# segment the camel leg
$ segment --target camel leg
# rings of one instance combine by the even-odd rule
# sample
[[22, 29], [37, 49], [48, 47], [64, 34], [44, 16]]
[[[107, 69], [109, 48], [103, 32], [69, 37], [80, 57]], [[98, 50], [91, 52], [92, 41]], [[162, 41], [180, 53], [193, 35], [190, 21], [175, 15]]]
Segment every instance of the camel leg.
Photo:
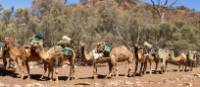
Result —
[[58, 83], [59, 82], [58, 75], [58, 71], [56, 67], [54, 67], [54, 72], [56, 76], [56, 82]]
[[143, 70], [142, 72], [145, 76], [147, 67], [147, 63], [146, 59], [143, 66]]
[[187, 62], [184, 63], [185, 67], [184, 71], [186, 72], [187, 70]]
[[110, 61], [108, 64], [109, 64], [109, 72], [106, 76], [105, 78], [111, 77], [113, 70], [113, 65]]
[[17, 62], [20, 75], [20, 78], [23, 79], [24, 79], [23, 67], [23, 63], [22, 60], [18, 59], [17, 58], [18, 64]]
[[130, 73], [132, 70], [131, 62], [128, 62], [128, 68], [129, 66], [128, 71], [128, 72], [126, 76], [129, 77], [130, 75]]
[[161, 69], [161, 73], [164, 73], [166, 70], [167, 66], [167, 62], [168, 61], [164, 60], [163, 59]]
[[3, 56], [3, 58], [2, 56], [3, 60], [4, 67], [6, 70], [7, 64], [7, 62], [6, 57]]
[[70, 72], [69, 76], [68, 81], [72, 78], [74, 77], [75, 67], [73, 59], [71, 59], [70, 64]]
[[68, 80], [68, 81], [74, 77], [74, 71], [75, 73], [74, 65], [70, 65], [70, 74]]
[[194, 62], [192, 60], [191, 62], [191, 66], [190, 71], [192, 71], [194, 66]]
[[117, 78], [119, 77], [119, 69], [116, 63], [115, 68], [116, 79]]
[[[44, 63], [44, 71], [41, 77], [40, 76], [41, 81], [43, 79], [45, 74], [46, 74], [47, 70], [47, 65], [48, 64]], [[49, 74], [48, 72], [48, 76], [49, 78]]]
[[54, 77], [53, 79], [54, 69], [54, 68], [52, 64], [50, 64], [50, 75], [51, 73], [50, 81], [53, 81]]
[[182, 71], [180, 70], [181, 68], [181, 64], [179, 64], [178, 67], [178, 72]]
[[28, 79], [30, 79], [30, 68], [27, 60], [26, 62], [25, 62], [28, 75]]
[[8, 68], [11, 69], [15, 69], [15, 63], [13, 59], [9, 58], [8, 61]]
[[164, 72], [167, 72], [168, 61], [165, 62], [165, 67]]
[[155, 61], [156, 66], [155, 67], [155, 72], [157, 75], [158, 64], [159, 66], [159, 61]]
[[144, 62], [142, 62], [140, 68], [140, 73], [139, 73], [142, 77], [143, 73]]
[[50, 64], [47, 64], [48, 69], [47, 67], [48, 73], [47, 77], [50, 78], [51, 71], [51, 67]]
[[150, 59], [149, 63], [150, 69], [150, 76], [152, 73], [152, 61]]
[[136, 60], [135, 63], [135, 70], [134, 75], [138, 74], [137, 73], [138, 64], [138, 60]]
[[97, 79], [97, 67], [95, 63], [93, 65], [93, 78], [96, 79]]

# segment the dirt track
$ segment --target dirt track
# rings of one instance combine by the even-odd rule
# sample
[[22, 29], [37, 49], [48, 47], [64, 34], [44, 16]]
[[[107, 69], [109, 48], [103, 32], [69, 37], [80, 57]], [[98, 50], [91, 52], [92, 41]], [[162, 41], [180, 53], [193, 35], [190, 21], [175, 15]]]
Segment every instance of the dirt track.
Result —
[[20, 78], [16, 78], [14, 73], [12, 72], [7, 72], [7, 75], [3, 76], [0, 76], [0, 87], [4, 86], [13, 87], [62, 87], [200, 87], [200, 77], [194, 75], [194, 74], [199, 72], [200, 74], [200, 68], [195, 68], [194, 71], [190, 72], [178, 72], [174, 70], [177, 69], [177, 66], [171, 65], [169, 65], [168, 72], [163, 74], [156, 74], [150, 75], [148, 74], [142, 77], [138, 76], [134, 77], [124, 77], [124, 75], [127, 71], [126, 66], [127, 68], [127, 64], [123, 63], [119, 63], [120, 76], [121, 77], [109, 79], [103, 79], [103, 78], [108, 71], [108, 67], [106, 65], [98, 68], [99, 79], [97, 80], [93, 80], [92, 77], [93, 68], [88, 66], [77, 66], [76, 68], [76, 72], [75, 74], [78, 79], [67, 82], [67, 81], [64, 80], [67, 78], [69, 68], [67, 67], [69, 66], [65, 66], [59, 69], [60, 75], [59, 79], [60, 79], [59, 83], [47, 81], [43, 81], [39, 80], [39, 76], [40, 77], [43, 70], [41, 67], [37, 66], [32, 67], [31, 72], [32, 75], [30, 79], [21, 80]]

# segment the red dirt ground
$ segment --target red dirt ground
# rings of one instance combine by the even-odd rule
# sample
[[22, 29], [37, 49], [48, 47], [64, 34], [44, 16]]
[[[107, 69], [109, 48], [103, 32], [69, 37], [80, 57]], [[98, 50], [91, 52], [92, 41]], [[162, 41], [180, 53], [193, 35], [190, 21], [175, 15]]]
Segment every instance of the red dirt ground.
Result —
[[31, 79], [27, 79], [23, 80], [19, 78], [16, 78], [12, 72], [7, 71], [7, 75], [3, 76], [1, 74], [0, 79], [0, 87], [4, 86], [13, 87], [200, 87], [200, 77], [193, 75], [199, 73], [200, 73], [200, 68], [196, 68], [192, 71], [188, 72], [179, 72], [175, 71], [178, 67], [170, 64], [168, 68], [168, 72], [167, 72], [163, 74], [151, 74], [153, 75], [148, 74], [144, 76], [126, 77], [124, 75], [127, 71], [127, 67], [128, 67], [126, 63], [120, 63], [119, 65], [119, 69], [120, 77], [116, 78], [104, 79], [105, 74], [108, 73], [108, 68], [106, 64], [104, 66], [98, 67], [98, 73], [100, 78], [96, 80], [93, 80], [92, 77], [93, 68], [90, 66], [76, 66], [76, 71], [75, 75], [77, 78], [76, 80], [66, 81], [65, 80], [67, 77], [69, 69], [68, 66], [64, 66], [61, 68], [59, 68], [59, 83], [58, 83], [54, 81], [43, 81], [39, 80], [39, 76], [40, 78], [42, 71], [43, 73], [43, 69], [37, 65], [33, 65], [31, 69], [31, 75], [32, 73]]

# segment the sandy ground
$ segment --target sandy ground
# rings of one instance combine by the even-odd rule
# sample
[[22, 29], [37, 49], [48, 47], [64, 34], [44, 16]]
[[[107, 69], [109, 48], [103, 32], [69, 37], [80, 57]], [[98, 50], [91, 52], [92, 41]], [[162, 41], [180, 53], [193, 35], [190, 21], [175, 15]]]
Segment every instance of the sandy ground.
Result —
[[[126, 77], [124, 75], [127, 71], [127, 67], [128, 67], [126, 63], [120, 63], [119, 66], [119, 70], [120, 76], [117, 78], [104, 79], [103, 76], [104, 78], [107, 72], [108, 74], [108, 68], [106, 64], [98, 68], [99, 79], [95, 80], [92, 79], [92, 75], [93, 69], [91, 66], [76, 66], [76, 71], [75, 75], [77, 78], [76, 80], [66, 81], [69, 72], [69, 68], [67, 65], [62, 67], [63, 68], [59, 68], [59, 83], [58, 83], [54, 81], [42, 81], [38, 79], [43, 71], [42, 67], [41, 67], [37, 65], [33, 65], [31, 68], [31, 75], [32, 73], [31, 79], [27, 79], [23, 80], [21, 79], [16, 77], [16, 74], [11, 71], [6, 71], [6, 75], [1, 75], [0, 78], [0, 87], [200, 87], [200, 77], [199, 77], [194, 74], [200, 73], [200, 68], [196, 68], [192, 71], [188, 72], [176, 72], [177, 66], [172, 65], [170, 64], [166, 73], [162, 74], [151, 74], [153, 75], [148, 74], [144, 76]], [[3, 70], [0, 70], [1, 74], [2, 74]]]

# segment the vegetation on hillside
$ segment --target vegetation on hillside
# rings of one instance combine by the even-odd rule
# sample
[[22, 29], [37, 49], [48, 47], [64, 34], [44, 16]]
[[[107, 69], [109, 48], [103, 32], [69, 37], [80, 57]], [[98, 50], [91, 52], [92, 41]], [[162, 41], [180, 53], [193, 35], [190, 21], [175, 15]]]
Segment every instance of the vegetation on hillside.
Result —
[[160, 47], [165, 47], [165, 46], [177, 49], [199, 49], [200, 45], [200, 14], [186, 8], [181, 7], [177, 8], [167, 8], [163, 7], [161, 12], [165, 12], [165, 16], [161, 22], [160, 17], [156, 16], [152, 5], [142, 3], [138, 0], [126, 0], [122, 1], [118, 0], [94, 0], [96, 1], [89, 0], [90, 2], [83, 0], [85, 2], [75, 5], [70, 5], [64, 2], [66, 0], [33, 0], [32, 8], [18, 8], [14, 12], [13, 8], [9, 9], [5, 9], [1, 6], [0, 8], [3, 8], [0, 19], [0, 31], [1, 36], [8, 34], [12, 34], [20, 41], [17, 41], [21, 44], [25, 43], [34, 33], [41, 32], [45, 33], [45, 41], [49, 47], [57, 42], [56, 41], [60, 40], [62, 35], [67, 34], [73, 39], [78, 42], [83, 42], [90, 48], [98, 42], [102, 40], [107, 40], [111, 41], [115, 45], [124, 44], [132, 46], [136, 43], [140, 43], [141, 44], [145, 41], [149, 41], [154, 45]]

